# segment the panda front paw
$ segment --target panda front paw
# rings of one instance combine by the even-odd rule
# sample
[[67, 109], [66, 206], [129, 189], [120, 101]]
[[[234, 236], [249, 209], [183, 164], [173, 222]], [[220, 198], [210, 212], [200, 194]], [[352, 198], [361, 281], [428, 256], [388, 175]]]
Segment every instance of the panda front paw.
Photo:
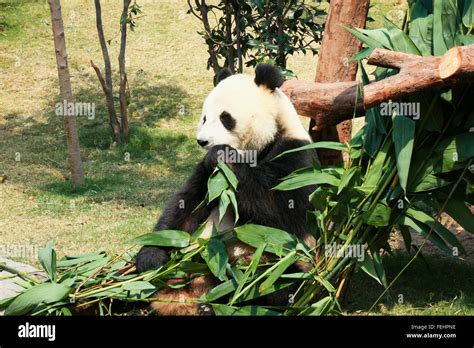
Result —
[[233, 158], [237, 158], [238, 154], [237, 150], [232, 147], [228, 145], [214, 145], [208, 152], [204, 160], [204, 165], [208, 170], [213, 171], [216, 166], [218, 162], [222, 162], [230, 164], [230, 160], [229, 159]]
[[140, 250], [136, 257], [136, 267], [138, 272], [141, 273], [151, 269], [156, 269], [160, 267], [169, 261], [169, 257], [166, 251], [160, 248], [151, 246], [143, 246]]

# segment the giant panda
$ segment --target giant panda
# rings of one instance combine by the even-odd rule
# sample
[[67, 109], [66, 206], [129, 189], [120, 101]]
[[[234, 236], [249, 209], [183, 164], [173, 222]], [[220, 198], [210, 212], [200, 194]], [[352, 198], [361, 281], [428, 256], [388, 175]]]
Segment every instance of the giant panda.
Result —
[[[311, 166], [316, 159], [315, 151], [301, 151], [273, 160], [279, 153], [311, 143], [311, 138], [302, 125], [295, 109], [290, 101], [279, 88], [284, 80], [278, 68], [268, 64], [259, 64], [255, 70], [255, 77], [244, 74], [233, 75], [226, 69], [217, 76], [216, 85], [204, 102], [197, 132], [197, 143], [208, 152], [179, 192], [174, 195], [166, 206], [154, 230], [181, 230], [191, 233], [205, 223], [204, 233], [210, 233], [214, 224], [221, 231], [233, 227], [233, 216], [227, 212], [222, 222], [218, 223], [218, 207], [210, 205], [195, 209], [206, 196], [208, 180], [223, 153], [253, 151], [256, 156], [256, 163], [226, 163], [240, 181], [236, 194], [239, 214], [239, 225], [249, 222], [281, 229], [293, 234], [310, 246], [314, 246], [314, 240], [306, 228], [306, 213], [311, 207], [308, 197], [311, 192], [310, 187], [289, 191], [272, 190], [283, 178], [298, 169]], [[152, 297], [161, 299], [152, 305], [157, 315], [203, 315], [212, 312], [210, 308], [185, 301], [198, 299], [216, 284], [212, 276], [204, 276], [193, 279], [184, 289], [163, 288]], [[136, 256], [136, 267], [139, 272], [157, 268], [169, 261], [168, 250], [145, 245]], [[234, 240], [227, 245], [230, 262], [244, 261], [249, 264], [255, 249]], [[274, 304], [283, 301], [274, 295]]]

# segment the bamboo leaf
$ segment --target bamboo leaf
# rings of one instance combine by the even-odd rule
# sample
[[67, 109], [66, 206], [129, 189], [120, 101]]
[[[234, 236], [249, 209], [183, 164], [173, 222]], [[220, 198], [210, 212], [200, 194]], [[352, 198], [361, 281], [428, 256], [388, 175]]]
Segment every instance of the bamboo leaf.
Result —
[[420, 234], [427, 238], [436, 246], [441, 250], [445, 252], [450, 255], [452, 255], [452, 251], [447, 245], [441, 237], [433, 231], [430, 234], [430, 229], [427, 225], [415, 220], [410, 217], [406, 215], [402, 215], [398, 220], [398, 224], [410, 227]]
[[228, 191], [229, 190], [224, 190], [221, 195], [220, 197], [219, 204], [219, 222], [221, 222], [225, 214], [230, 203], [230, 199], [227, 193]]
[[208, 243], [206, 249], [202, 253], [203, 258], [206, 262], [213, 275], [222, 281], [227, 280], [226, 273], [226, 266], [228, 262], [228, 257], [227, 253], [226, 248], [223, 242], [217, 239], [211, 239]]
[[278, 266], [273, 270], [265, 281], [260, 285], [259, 290], [261, 292], [263, 292], [272, 286], [279, 278], [298, 258], [296, 254], [296, 250], [291, 251], [291, 252], [278, 262]]
[[401, 234], [403, 238], [406, 249], [408, 253], [410, 253], [412, 240], [411, 235], [409, 229], [405, 226], [400, 225], [399, 228]]
[[448, 185], [451, 183], [448, 181], [443, 179], [436, 176], [432, 174], [429, 174], [416, 183], [413, 188], [411, 188], [407, 191], [414, 192], [424, 192], [434, 190]]
[[452, 218], [466, 230], [471, 233], [474, 233], [474, 216], [464, 202], [456, 199], [450, 199], [447, 203], [445, 210]]
[[373, 208], [365, 212], [361, 215], [362, 219], [366, 224], [371, 225], [377, 227], [387, 226], [389, 223], [391, 213], [391, 209], [383, 203], [377, 203]]
[[335, 176], [327, 173], [321, 172], [319, 173], [306, 173], [291, 177], [283, 181], [272, 189], [283, 191], [294, 190], [302, 187], [316, 185], [321, 185], [326, 184], [338, 187], [340, 180]]
[[385, 271], [382, 260], [379, 250], [371, 249], [372, 260], [373, 260], [375, 270], [383, 286], [386, 288], [388, 287]]
[[56, 253], [53, 247], [54, 242], [52, 240], [47, 242], [47, 245], [43, 248], [39, 250], [39, 260], [42, 266], [46, 272], [50, 280], [54, 282], [56, 279]]
[[474, 25], [474, 2], [471, 0], [464, 0], [464, 4], [462, 17], [462, 21], [466, 28], [472, 28]]
[[434, 153], [442, 156], [441, 160], [436, 167], [437, 172], [445, 172], [461, 168], [458, 164], [474, 157], [474, 132], [466, 132], [452, 137], [447, 138], [440, 142], [438, 146], [434, 149]]
[[433, 0], [433, 51], [434, 55], [438, 56], [443, 54], [455, 45], [455, 39], [457, 32], [457, 21], [458, 12], [456, 0]]
[[281, 315], [280, 313], [270, 310], [264, 307], [258, 306], [247, 306], [237, 309], [231, 307], [226, 305], [216, 304], [212, 305], [214, 313], [218, 316], [273, 316], [277, 316]]
[[395, 149], [397, 168], [400, 185], [406, 193], [406, 189], [410, 167], [415, 133], [415, 122], [408, 117], [399, 115], [393, 115], [392, 119], [393, 127], [393, 131], [392, 136]]
[[[365, 151], [370, 157], [374, 157], [379, 149], [382, 142], [382, 138], [385, 133], [385, 129], [382, 120], [381, 121], [380, 109], [379, 107], [375, 107], [366, 110], [366, 114], [364, 128], [364, 133], [363, 146]], [[369, 78], [363, 65], [359, 60], [358, 65], [360, 72], [361, 70], [363, 84], [366, 85], [370, 84]]]
[[383, 48], [391, 50], [395, 49], [394, 48], [390, 40], [389, 32], [388, 32], [386, 28], [371, 29], [367, 29], [357, 28], [356, 30], [360, 33], [364, 34], [365, 36], [374, 40], [381, 44]]
[[58, 268], [69, 267], [97, 260], [106, 257], [105, 253], [101, 252], [97, 253], [93, 253], [76, 256], [73, 257], [71, 256], [62, 259], [57, 262], [57, 266]]
[[325, 315], [329, 313], [333, 310], [335, 305], [335, 301], [333, 297], [332, 296], [328, 296], [324, 298], [313, 304], [309, 307], [300, 313], [300, 315], [305, 316], [320, 316]]
[[[386, 278], [385, 276], [385, 272], [380, 270], [383, 269], [383, 265], [382, 267], [376, 265], [377, 260], [376, 262], [375, 258], [371, 257], [367, 251], [365, 251], [364, 257], [362, 261], [359, 262], [360, 268], [367, 274], [374, 279], [381, 285], [385, 287], [387, 286]], [[378, 254], [376, 251], [374, 254]], [[378, 260], [381, 262], [379, 258]]]
[[345, 171], [344, 171], [343, 175], [342, 175], [339, 183], [338, 188], [337, 194], [339, 194], [350, 182], [356, 173], [359, 173], [360, 168], [358, 167], [353, 167], [349, 169]]
[[142, 235], [130, 241], [131, 244], [140, 245], [154, 246], [177, 247], [184, 247], [189, 246], [190, 236], [187, 232], [176, 230], [163, 230], [161, 231], [156, 231]]
[[371, 37], [364, 33], [359, 29], [352, 29], [342, 25], [343, 28], [345, 29], [353, 35], [360, 41], [367, 45], [368, 47], [372, 49], [379, 48], [387, 48], [389, 47], [384, 47], [383, 43], [372, 37]]
[[221, 171], [215, 171], [210, 177], [208, 181], [208, 193], [209, 195], [208, 202], [212, 202], [215, 199], [219, 197], [224, 190], [228, 188], [229, 185], [225, 176]]
[[61, 284], [55, 283], [44, 283], [39, 285], [31, 287], [20, 294], [9, 304], [5, 311], [5, 315], [24, 315], [29, 313], [41, 303], [47, 304], [61, 301], [68, 296], [72, 289]]
[[392, 22], [386, 17], [384, 17], [384, 23], [386, 28], [392, 44], [395, 51], [403, 52], [417, 55], [421, 55], [421, 53], [413, 42], [407, 34], [399, 28]]
[[235, 194], [233, 191], [229, 190], [227, 190], [227, 195], [229, 198], [233, 208], [234, 211], [235, 221], [234, 221], [236, 224], [239, 219], [238, 205]]
[[238, 183], [238, 179], [237, 178], [230, 168], [223, 162], [219, 161], [217, 164], [217, 167], [221, 170], [225, 177], [231, 185], [234, 190], [237, 190]]
[[327, 280], [319, 276], [314, 276], [314, 280], [315, 279], [322, 285], [323, 285], [326, 290], [330, 293], [335, 293], [336, 291], [336, 290], [332, 284]]
[[294, 249], [297, 244], [296, 238], [284, 231], [275, 228], [251, 224], [247, 224], [235, 228], [235, 232], [238, 239], [243, 242], [257, 248], [263, 244], [266, 244], [265, 251], [276, 254], [281, 249]]
[[441, 224], [432, 217], [424, 212], [420, 210], [416, 210], [409, 207], [406, 212], [407, 215], [416, 220], [433, 228], [433, 231], [436, 233], [446, 241], [453, 246], [457, 248], [464, 253], [464, 249], [462, 245], [459, 241], [454, 234]]
[[231, 293], [237, 289], [238, 284], [236, 280], [235, 279], [231, 279], [224, 282], [212, 288], [208, 293], [203, 295], [200, 299], [201, 300], [205, 302], [212, 302], [225, 296]]
[[151, 290], [155, 290], [157, 286], [152, 285], [150, 282], [144, 281], [133, 281], [135, 282], [131, 282], [123, 284], [121, 288], [124, 290], [128, 291], [132, 291]]
[[409, 36], [413, 42], [417, 47], [423, 56], [432, 56], [432, 38], [433, 18], [433, 14], [429, 13], [428, 9], [425, 7], [421, 1], [415, 1], [410, 9]]
[[319, 149], [323, 148], [326, 149], [330, 149], [340, 151], [344, 151], [348, 152], [348, 148], [346, 144], [338, 143], [340, 142], [324, 141], [320, 141], [322, 142], [318, 142], [305, 145], [295, 149], [288, 150], [284, 152], [273, 158], [273, 160], [275, 160], [285, 155], [296, 152], [313, 149]]
[[272, 285], [266, 288], [265, 291], [260, 291], [258, 287], [256, 286], [253, 287], [241, 296], [235, 303], [240, 303], [250, 301], [260, 297], [266, 296], [273, 293], [289, 287], [294, 284], [295, 284], [295, 280], [288, 280], [280, 279]]
[[256, 250], [251, 262], [249, 266], [243, 276], [240, 280], [237, 288], [232, 298], [229, 303], [232, 304], [236, 301], [236, 299], [242, 295], [241, 293], [243, 288], [248, 281], [252, 278], [256, 271], [260, 261], [262, 255], [267, 245], [266, 243], [262, 243]]

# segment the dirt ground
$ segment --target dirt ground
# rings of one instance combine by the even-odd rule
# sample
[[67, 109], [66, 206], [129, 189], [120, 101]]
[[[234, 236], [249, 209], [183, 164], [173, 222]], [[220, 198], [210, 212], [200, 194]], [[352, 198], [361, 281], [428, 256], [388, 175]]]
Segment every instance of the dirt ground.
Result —
[[[464, 260], [474, 265], [474, 234], [467, 232], [447, 215], [443, 214], [441, 217], [441, 223], [454, 233], [462, 245], [464, 246], [466, 253], [459, 255], [459, 259]], [[446, 258], [451, 257], [436, 247], [428, 240], [424, 245], [422, 249], [422, 254], [430, 255], [442, 258]], [[402, 252], [406, 251], [403, 239], [400, 233], [396, 232], [391, 238], [390, 245], [394, 252]], [[413, 231], [411, 232], [412, 238], [412, 243], [419, 247], [424, 242], [424, 237]]]

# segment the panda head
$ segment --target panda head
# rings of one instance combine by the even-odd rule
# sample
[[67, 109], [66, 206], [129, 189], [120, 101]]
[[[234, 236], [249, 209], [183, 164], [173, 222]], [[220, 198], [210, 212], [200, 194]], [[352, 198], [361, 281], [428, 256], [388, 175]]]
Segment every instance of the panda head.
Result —
[[279, 89], [283, 82], [281, 72], [274, 66], [267, 64], [259, 64], [255, 71], [255, 77], [243, 74], [232, 75], [228, 70], [221, 71], [217, 78], [217, 84], [205, 100], [200, 121], [198, 125], [197, 140], [198, 144], [207, 149], [216, 145], [228, 145], [238, 150], [263, 150], [266, 146], [274, 141], [277, 134], [290, 138], [309, 140], [309, 136], [303, 127], [291, 102]]

